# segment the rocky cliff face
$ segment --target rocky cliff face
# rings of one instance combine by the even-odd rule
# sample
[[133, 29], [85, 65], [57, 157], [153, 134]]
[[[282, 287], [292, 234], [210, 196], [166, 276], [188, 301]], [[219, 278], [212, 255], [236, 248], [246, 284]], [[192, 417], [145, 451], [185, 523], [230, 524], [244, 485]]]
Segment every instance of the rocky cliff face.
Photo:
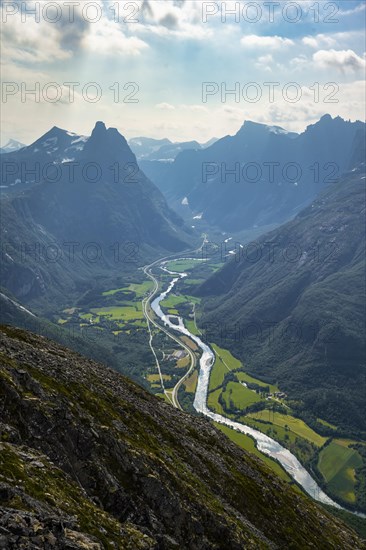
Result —
[[262, 462], [238, 448], [207, 421], [175, 410], [115, 372], [88, 360], [41, 337], [3, 326], [0, 331], [0, 434], [0, 548], [169, 549], [318, 548], [361, 549], [362, 544], [355, 534], [306, 497], [295, 491], [269, 471]]

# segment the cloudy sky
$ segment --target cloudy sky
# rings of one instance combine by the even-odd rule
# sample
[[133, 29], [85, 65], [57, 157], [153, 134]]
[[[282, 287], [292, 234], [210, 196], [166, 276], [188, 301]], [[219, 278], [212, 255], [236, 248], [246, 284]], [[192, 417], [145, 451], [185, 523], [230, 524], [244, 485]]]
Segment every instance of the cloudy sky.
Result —
[[89, 134], [96, 120], [102, 120], [109, 126], [117, 127], [127, 138], [142, 136], [204, 142], [212, 137], [235, 133], [246, 119], [283, 126], [300, 132], [326, 112], [352, 120], [365, 118], [365, 0], [276, 2], [262, 1], [251, 2], [245, 1], [162, 0], [46, 1], [1, 1], [2, 5], [2, 99], [1, 109], [2, 145], [11, 137], [29, 144], [54, 125], [79, 133]]

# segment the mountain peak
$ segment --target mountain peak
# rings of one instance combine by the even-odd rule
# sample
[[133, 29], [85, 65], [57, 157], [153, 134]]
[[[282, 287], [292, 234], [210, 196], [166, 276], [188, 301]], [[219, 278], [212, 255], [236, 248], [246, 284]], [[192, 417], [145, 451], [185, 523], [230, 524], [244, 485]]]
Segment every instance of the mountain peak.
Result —
[[61, 128], [57, 126], [53, 126], [47, 133], [48, 134], [57, 134], [64, 133], [68, 132], [66, 130]]
[[[326, 114], [325, 114], [320, 118], [319, 122], [324, 122], [333, 120], [332, 116], [328, 113]], [[341, 118], [339, 117], [338, 117], [336, 118]]]
[[126, 163], [131, 162], [136, 162], [136, 158], [123, 135], [115, 128], [107, 128], [104, 122], [98, 120], [89, 139], [84, 148], [85, 155], [99, 160], [100, 163], [106, 164], [117, 159]]
[[333, 117], [329, 114], [324, 114], [320, 119], [313, 124], [307, 126], [306, 131], [313, 131], [333, 132], [342, 131], [348, 128], [355, 128], [359, 125], [361, 129], [363, 123], [359, 121], [351, 122], [351, 120], [346, 120], [339, 116]]
[[292, 133], [290, 132], [279, 126], [273, 125], [268, 125], [248, 120], [246, 120], [239, 130], [237, 135], [246, 134], [250, 133], [252, 135], [259, 135], [271, 133], [274, 134], [288, 134]]
[[94, 128], [94, 131], [99, 130], [99, 131], [101, 130], [106, 131], [107, 129], [105, 123], [102, 121], [97, 121]]
[[242, 126], [241, 125], [241, 129], [248, 129], [255, 128], [259, 129], [260, 128], [264, 129], [266, 126], [265, 124], [250, 120], [245, 120]]
[[90, 139], [98, 137], [103, 136], [106, 134], [107, 130], [105, 123], [101, 121], [97, 121], [91, 135], [91, 137]]

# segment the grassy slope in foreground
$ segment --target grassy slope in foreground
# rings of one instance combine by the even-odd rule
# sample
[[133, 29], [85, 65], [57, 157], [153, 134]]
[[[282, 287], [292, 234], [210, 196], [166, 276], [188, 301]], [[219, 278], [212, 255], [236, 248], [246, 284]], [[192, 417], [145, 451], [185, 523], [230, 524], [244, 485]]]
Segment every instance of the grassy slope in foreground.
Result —
[[[2, 328], [0, 332], [1, 367], [0, 386], [1, 396], [6, 405], [2, 417], [2, 437], [10, 447], [5, 451], [17, 455], [10, 462], [10, 470], [2, 474], [1, 506], [21, 515], [25, 506], [32, 517], [38, 516], [42, 525], [50, 515], [60, 515], [57, 490], [51, 481], [38, 489], [33, 483], [21, 484], [17, 478], [17, 469], [22, 458], [41, 452], [45, 478], [52, 475], [53, 466], [64, 472], [65, 482], [71, 486], [78, 482], [86, 501], [108, 514], [105, 522], [117, 520], [120, 527], [118, 546], [125, 549], [126, 530], [133, 528], [135, 539], [134, 548], [174, 547], [205, 550], [218, 547], [231, 549], [284, 547], [291, 548], [314, 547], [352, 549], [362, 548], [362, 543], [353, 532], [325, 512], [305, 496], [297, 494], [277, 477], [260, 461], [233, 444], [208, 421], [182, 413], [165, 404], [115, 372], [83, 358], [45, 339], [11, 328]], [[102, 521], [92, 534], [90, 526], [96, 513], [84, 506], [86, 516], [76, 509], [74, 519], [69, 519], [73, 532], [83, 532], [101, 542], [105, 533]], [[104, 548], [113, 548], [113, 544], [106, 542]], [[75, 512], [71, 506], [70, 516]]]

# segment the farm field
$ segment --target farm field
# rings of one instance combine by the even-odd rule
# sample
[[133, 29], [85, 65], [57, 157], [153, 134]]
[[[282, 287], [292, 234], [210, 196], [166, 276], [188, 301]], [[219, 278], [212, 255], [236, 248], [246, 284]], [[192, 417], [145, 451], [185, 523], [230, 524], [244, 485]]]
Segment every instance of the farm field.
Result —
[[197, 370], [194, 370], [192, 374], [188, 377], [184, 383], [185, 389], [186, 392], [191, 393], [195, 393], [198, 378], [198, 374]]
[[182, 336], [181, 339], [191, 350], [196, 351], [198, 350], [198, 347], [196, 343], [191, 340], [191, 339], [186, 336]]
[[206, 280], [202, 278], [198, 279], [194, 279], [190, 277], [187, 277], [184, 282], [188, 285], [198, 285], [204, 282]]
[[177, 361], [176, 367], [179, 368], [185, 368], [189, 366], [190, 362], [190, 358], [187, 354], [187, 356], [183, 357]]
[[221, 385], [224, 379], [225, 374], [231, 370], [240, 368], [242, 366], [240, 361], [233, 357], [231, 353], [227, 350], [221, 348], [215, 344], [210, 344], [215, 353], [216, 357], [215, 362], [212, 368], [210, 378], [210, 382], [209, 389], [211, 390], [216, 388]]
[[141, 301], [152, 285], [151, 281], [145, 281], [140, 283], [131, 283], [123, 287], [102, 291], [91, 299], [90, 307], [74, 307], [66, 309], [62, 312], [62, 316], [59, 320], [60, 324], [74, 323], [78, 321], [81, 327], [98, 328], [105, 329], [104, 321], [113, 322], [115, 327], [108, 326], [112, 334], [127, 324], [133, 324], [137, 327], [144, 327], [145, 323], [143, 314]]
[[[159, 383], [160, 385], [160, 375], [158, 374], [151, 374], [146, 377], [148, 381], [154, 383]], [[171, 376], [166, 374], [162, 374], [163, 381], [164, 380], [170, 380], [171, 378]]]
[[238, 410], [242, 410], [251, 404], [256, 403], [263, 400], [256, 392], [247, 388], [238, 382], [229, 382], [226, 387], [226, 390], [222, 393], [223, 399], [225, 403], [227, 408], [234, 408]]
[[363, 462], [361, 456], [356, 450], [349, 447], [350, 444], [355, 443], [349, 440], [337, 439], [333, 439], [331, 443], [321, 450], [318, 461], [318, 468], [333, 493], [348, 502], [353, 503], [356, 501], [355, 490], [355, 469], [361, 467]]
[[112, 296], [120, 292], [128, 292], [128, 291], [136, 293], [136, 298], [140, 298], [144, 296], [152, 287], [152, 281], [146, 281], [142, 283], [131, 283], [125, 287], [109, 290], [102, 293], [103, 296]]
[[277, 385], [269, 384], [261, 380], [255, 378], [246, 373], [242, 370], [237, 370], [243, 368], [242, 363], [232, 355], [230, 351], [220, 347], [218, 345], [211, 343], [210, 345], [214, 351], [216, 356], [216, 360], [211, 372], [210, 381], [210, 390], [215, 388], [222, 384], [225, 374], [234, 369], [236, 377], [240, 382], [251, 383], [264, 387], [268, 386], [271, 393], [280, 391]]
[[199, 336], [200, 334], [199, 330], [196, 327], [194, 320], [186, 320], [185, 323], [186, 328], [193, 334]]
[[166, 309], [171, 308], [175, 308], [180, 305], [187, 303], [191, 304], [195, 304], [200, 302], [200, 299], [195, 297], [184, 295], [180, 295], [170, 294], [167, 298], [160, 302], [161, 307]]
[[271, 393], [278, 392], [280, 391], [277, 385], [270, 384], [255, 378], [244, 372], [241, 371], [236, 373], [238, 380], [247, 383], [251, 383], [256, 384], [263, 387], [263, 388], [268, 386]]
[[166, 263], [166, 268], [171, 271], [174, 271], [182, 273], [189, 270], [192, 270], [192, 268], [196, 267], [199, 262], [202, 262], [206, 260], [198, 259], [183, 259], [181, 260], [170, 261]]
[[318, 434], [303, 422], [302, 420], [289, 415], [282, 414], [278, 412], [273, 412], [269, 410], [264, 410], [259, 412], [250, 414], [248, 416], [249, 418], [258, 419], [267, 422], [269, 422], [275, 426], [284, 428], [288, 427], [288, 430], [301, 437], [320, 447], [326, 442], [327, 438]]
[[136, 305], [116, 306], [96, 308], [92, 308], [90, 311], [98, 317], [107, 317], [113, 320], [129, 321], [134, 320], [139, 320], [143, 319], [142, 307], [137, 304]]
[[221, 393], [221, 389], [218, 389], [218, 390], [210, 392], [208, 395], [207, 402], [209, 408], [220, 414], [225, 415], [225, 413], [221, 405], [218, 400], [219, 397]]

